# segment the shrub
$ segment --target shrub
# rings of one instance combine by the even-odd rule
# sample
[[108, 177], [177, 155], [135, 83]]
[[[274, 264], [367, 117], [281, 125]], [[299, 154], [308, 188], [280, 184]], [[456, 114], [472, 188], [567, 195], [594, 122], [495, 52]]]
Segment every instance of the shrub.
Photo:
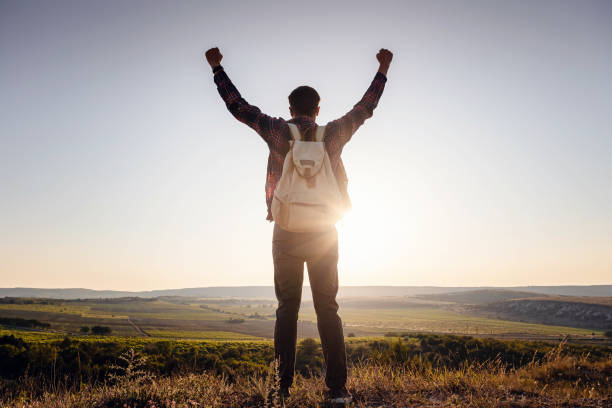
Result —
[[131, 347], [118, 357], [118, 364], [114, 364], [109, 367], [112, 371], [108, 373], [108, 379], [112, 382], [124, 386], [130, 382], [138, 384], [150, 381], [152, 377], [146, 369], [147, 365], [147, 357], [136, 351]]
[[107, 335], [111, 333], [111, 328], [107, 326], [93, 326], [91, 329], [92, 334], [101, 335]]
[[309, 376], [311, 372], [316, 372], [321, 370], [323, 366], [323, 356], [320, 344], [312, 338], [306, 338], [298, 344], [296, 356], [296, 370], [302, 374], [302, 375]]
[[43, 328], [49, 328], [50, 324], [33, 319], [13, 318], [4, 317], [0, 317], [0, 325], [3, 325], [19, 327], [36, 328], [36, 327]]
[[83, 326], [80, 328], [80, 332], [83, 333], [88, 333], [90, 329], [88, 326]]

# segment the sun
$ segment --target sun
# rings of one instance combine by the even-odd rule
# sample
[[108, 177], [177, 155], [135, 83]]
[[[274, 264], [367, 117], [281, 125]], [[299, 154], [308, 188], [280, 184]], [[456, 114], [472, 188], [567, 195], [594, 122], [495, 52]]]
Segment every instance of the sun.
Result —
[[350, 271], [350, 281], [371, 281], [372, 274], [384, 266], [385, 262], [389, 257], [390, 247], [395, 245], [388, 245], [395, 238], [389, 227], [392, 222], [393, 214], [385, 211], [380, 202], [376, 203], [375, 198], [371, 198], [366, 195], [353, 194], [353, 208], [337, 224], [339, 238], [340, 264], [344, 270]]
[[428, 265], [439, 261], [439, 248], [445, 241], [438, 235], [444, 226], [444, 220], [438, 220], [432, 213], [433, 204], [422, 197], [415, 198], [415, 192], [387, 183], [369, 180], [353, 185], [350, 191], [353, 208], [337, 224], [339, 236], [339, 272], [342, 285], [371, 285], [398, 284], [410, 281], [410, 271], [419, 270]]

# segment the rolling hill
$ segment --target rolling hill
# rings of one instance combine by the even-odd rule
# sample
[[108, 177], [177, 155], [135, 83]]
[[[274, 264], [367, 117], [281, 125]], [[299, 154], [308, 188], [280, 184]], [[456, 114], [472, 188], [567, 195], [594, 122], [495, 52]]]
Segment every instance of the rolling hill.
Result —
[[[236, 286], [234, 287], [208, 287], [142, 291], [95, 290], [80, 288], [0, 288], [0, 297], [26, 297], [68, 299], [94, 299], [101, 298], [134, 297], [152, 298], [163, 296], [183, 296], [216, 298], [221, 297], [248, 298], [262, 298], [271, 299], [275, 298], [273, 286]], [[532, 286], [510, 287], [448, 287], [426, 286], [344, 286], [340, 288], [338, 297], [368, 297], [401, 296], [436, 295], [465, 292], [491, 290], [521, 292], [538, 295], [589, 296], [612, 297], [612, 285], [593, 285], [589, 286]], [[303, 299], [310, 299], [310, 287], [304, 286]]]

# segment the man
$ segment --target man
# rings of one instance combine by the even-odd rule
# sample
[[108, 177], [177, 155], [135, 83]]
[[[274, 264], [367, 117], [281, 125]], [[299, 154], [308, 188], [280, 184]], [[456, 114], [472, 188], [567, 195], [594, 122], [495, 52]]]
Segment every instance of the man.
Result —
[[[274, 338], [275, 354], [279, 361], [280, 393], [281, 398], [287, 397], [293, 381], [296, 347], [298, 313], [301, 301], [304, 261], [308, 266], [308, 272], [321, 342], [327, 369], [325, 381], [329, 391], [330, 403], [346, 404], [352, 400], [346, 388], [347, 370], [343, 330], [336, 300], [338, 285], [337, 265], [338, 259], [338, 243], [337, 232], [334, 225], [322, 231], [310, 232], [292, 232], [284, 230], [275, 224], [273, 235], [273, 252], [275, 292], [278, 300]], [[222, 56], [218, 48], [210, 48], [205, 55], [213, 71], [215, 84], [228, 109], [235, 118], [253, 128], [269, 146], [269, 153], [265, 192], [268, 210], [267, 220], [272, 221], [271, 205], [275, 190], [282, 173], [284, 158], [290, 148], [291, 134], [288, 123], [295, 124], [302, 135], [312, 134], [316, 126], [315, 120], [319, 112], [319, 95], [313, 88], [306, 86], [297, 87], [289, 96], [289, 108], [291, 119], [274, 118], [261, 113], [260, 109], [246, 102], [232, 83], [221, 65]], [[379, 69], [364, 96], [348, 113], [326, 125], [324, 143], [345, 207], [351, 207], [347, 191], [347, 178], [340, 155], [344, 146], [365, 120], [371, 117], [385, 86], [387, 73], [393, 54], [385, 49], [381, 49], [376, 56], [379, 63]]]

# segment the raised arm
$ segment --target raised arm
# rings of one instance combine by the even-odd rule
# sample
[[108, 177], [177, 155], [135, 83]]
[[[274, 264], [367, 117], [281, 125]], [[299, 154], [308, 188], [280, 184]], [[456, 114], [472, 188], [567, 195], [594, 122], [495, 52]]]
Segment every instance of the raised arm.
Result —
[[327, 134], [334, 137], [326, 140], [330, 154], [339, 153], [355, 132], [366, 120], [372, 116], [374, 111], [383, 92], [387, 78], [387, 74], [393, 55], [388, 49], [381, 49], [376, 56], [379, 63], [379, 68], [367, 91], [359, 102], [346, 114], [340, 118], [327, 124]]
[[223, 57], [218, 48], [214, 47], [206, 51], [205, 55], [208, 62], [213, 70], [214, 80], [218, 91], [230, 112], [235, 118], [253, 128], [264, 140], [269, 145], [279, 145], [283, 127], [286, 126], [285, 121], [280, 118], [274, 118], [262, 113], [258, 107], [249, 104], [240, 94], [225, 72], [220, 63]]

